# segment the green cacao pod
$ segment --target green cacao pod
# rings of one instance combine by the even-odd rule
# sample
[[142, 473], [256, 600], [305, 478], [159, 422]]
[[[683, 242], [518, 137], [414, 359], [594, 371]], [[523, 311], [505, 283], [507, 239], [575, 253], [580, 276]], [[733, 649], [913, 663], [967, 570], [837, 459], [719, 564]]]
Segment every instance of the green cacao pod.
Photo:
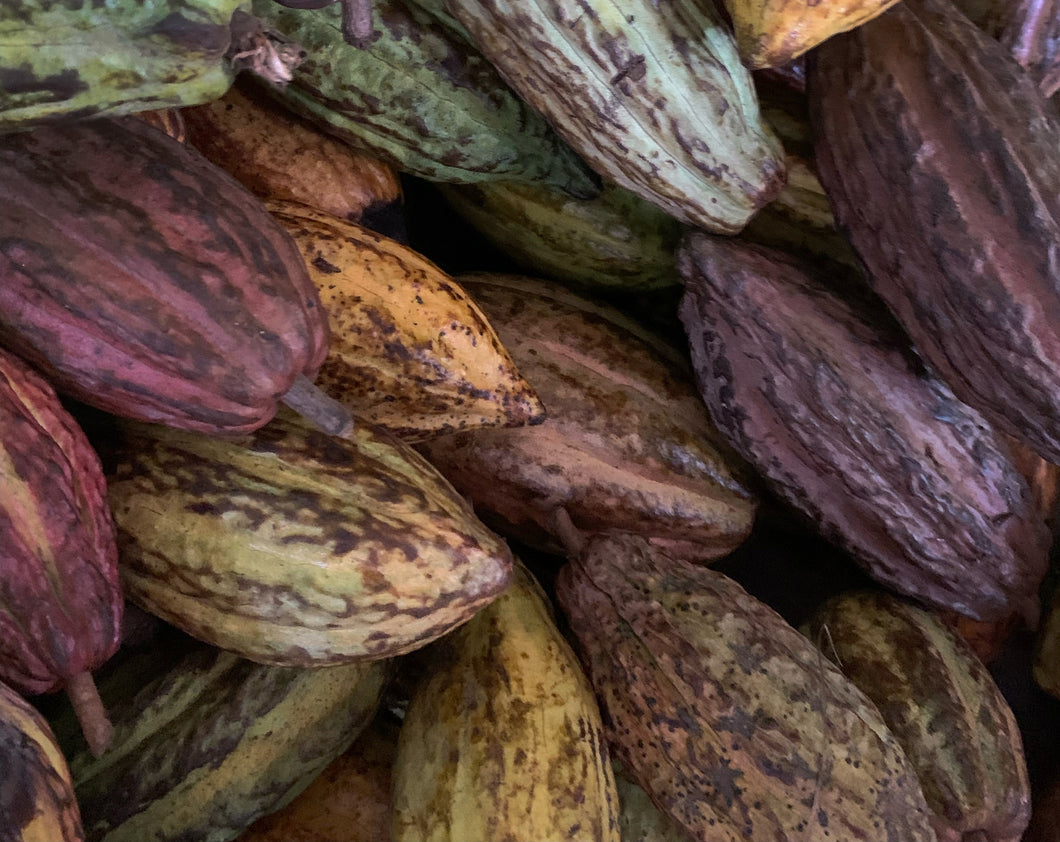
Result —
[[[0, 250], [0, 340], [44, 373], [58, 390], [110, 413], [212, 433], [236, 433], [260, 426], [313, 377], [328, 352], [328, 321], [297, 245], [255, 196], [202, 156], [140, 120], [133, 118], [89, 120], [0, 138], [0, 211], [4, 235]], [[336, 431], [349, 419], [338, 417]]]
[[[159, 658], [153, 651], [125, 661], [100, 678], [101, 694], [111, 710], [115, 727], [113, 744], [102, 758], [93, 758], [76, 738], [60, 739], [68, 757], [87, 839], [94, 842], [195, 839], [204, 842], [224, 842], [233, 839], [257, 818], [279, 808], [299, 794], [337, 756], [347, 749], [375, 714], [388, 674], [388, 664], [381, 662], [303, 669], [261, 665], [198, 643], [164, 666], [149, 682], [142, 682], [143, 658]], [[58, 712], [56, 730], [60, 734], [65, 711]]]
[[117, 526], [122, 580], [128, 599], [200, 639], [262, 663], [309, 666], [390, 657], [419, 647], [465, 621], [504, 589], [511, 575], [512, 556], [506, 544], [486, 529], [448, 482], [407, 444], [367, 424], [359, 424], [349, 439], [332, 437], [284, 418], [246, 436], [225, 439], [153, 425], [126, 422], [119, 448], [110, 456], [109, 499]]
[[473, 182], [484, 180], [545, 181], [578, 196], [593, 196], [598, 190], [594, 175], [542, 117], [511, 91], [493, 66], [462, 35], [412, 4], [391, 0], [374, 0], [372, 35], [358, 47], [345, 42], [342, 32], [342, 11], [337, 3], [318, 9], [284, 9], [273, 0], [253, 0], [254, 13], [304, 46], [308, 54], [288, 86], [268, 90], [288, 107], [353, 146], [376, 155], [401, 170], [432, 181]]
[[1014, 715], [986, 668], [971, 649], [933, 613], [881, 592], [842, 593], [821, 606], [807, 622], [804, 632], [874, 703], [916, 769], [940, 842], [979, 839], [989, 842], [1018, 842], [1031, 816], [1030, 786], [1020, 731]]

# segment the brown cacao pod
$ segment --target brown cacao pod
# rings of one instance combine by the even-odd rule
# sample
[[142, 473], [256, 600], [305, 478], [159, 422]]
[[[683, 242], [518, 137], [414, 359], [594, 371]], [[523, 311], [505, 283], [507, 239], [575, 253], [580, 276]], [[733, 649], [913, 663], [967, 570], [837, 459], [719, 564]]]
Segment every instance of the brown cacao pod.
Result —
[[472, 500], [479, 514], [503, 533], [549, 551], [559, 550], [550, 516], [554, 506], [563, 505], [578, 528], [590, 531], [614, 529], [642, 533], [686, 557], [708, 559], [725, 555], [747, 538], [757, 502], [741, 477], [742, 463], [734, 459], [710, 422], [683, 357], [615, 311], [548, 282], [515, 276], [478, 274], [455, 278], [479, 304], [520, 370], [545, 405], [547, 419], [533, 427], [475, 430], [434, 439], [419, 447], [458, 489]]
[[831, 199], [837, 220], [848, 234], [874, 285], [910, 336], [919, 353], [962, 401], [976, 408], [1001, 431], [1022, 440], [1052, 462], [1060, 463], [1060, 160], [1060, 116], [1009, 52], [944, 0], [905, 0], [871, 21], [820, 46], [809, 63], [808, 86], [820, 178]]
[[976, 839], [985, 842], [1018, 842], [1031, 817], [1031, 794], [1021, 735], [1014, 715], [991, 676], [972, 650], [934, 614], [884, 593], [860, 591], [838, 595], [819, 608], [806, 624], [806, 634], [874, 703], [916, 769], [929, 807], [935, 812], [932, 822], [940, 842]]
[[898, 332], [865, 317], [867, 311], [829, 292], [801, 265], [769, 249], [694, 233], [682, 248], [678, 264], [687, 281], [680, 313], [688, 333], [700, 388], [714, 421], [743, 456], [758, 467], [777, 493], [810, 517], [824, 535], [849, 550], [873, 577], [897, 591], [978, 619], [999, 619], [1033, 598], [1046, 570], [1050, 536], [1023, 475], [1014, 466], [1005, 443], [976, 411], [961, 404], [944, 384], [919, 368]]
[[250, 192], [193, 150], [136, 118], [94, 120], [7, 136], [0, 141], [0, 193], [4, 236], [0, 249], [0, 340], [42, 370], [58, 390], [111, 413], [210, 433], [247, 431], [265, 424], [292, 387], [312, 378], [326, 355], [329, 325], [296, 244]]
[[870, 700], [779, 615], [717, 571], [675, 560], [635, 535], [593, 535], [559, 575], [555, 586], [602, 706], [616, 756], [657, 805], [698, 839], [721, 840], [935, 840], [916, 773]]
[[[43, 378], [11, 353], [0, 350], [0, 509], [0, 677], [23, 694], [51, 693], [73, 683], [74, 694], [85, 687], [87, 674], [112, 656], [120, 644], [124, 603], [119, 578], [115, 526], [107, 501], [106, 483], [100, 461], [81, 428]], [[86, 723], [86, 735], [94, 750], [101, 750], [109, 737], [106, 720]]]

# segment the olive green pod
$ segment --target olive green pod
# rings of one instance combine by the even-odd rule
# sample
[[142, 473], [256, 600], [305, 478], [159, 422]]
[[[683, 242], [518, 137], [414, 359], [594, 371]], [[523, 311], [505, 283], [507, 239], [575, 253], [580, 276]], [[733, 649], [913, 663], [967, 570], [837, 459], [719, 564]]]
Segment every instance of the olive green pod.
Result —
[[883, 592], [858, 591], [837, 595], [819, 608], [807, 623], [804, 631], [874, 703], [916, 770], [933, 817], [931, 821], [940, 842], [976, 839], [986, 842], [1017, 842], [1030, 820], [1030, 791], [1021, 735], [1013, 713], [989, 673], [970, 647], [934, 614]]

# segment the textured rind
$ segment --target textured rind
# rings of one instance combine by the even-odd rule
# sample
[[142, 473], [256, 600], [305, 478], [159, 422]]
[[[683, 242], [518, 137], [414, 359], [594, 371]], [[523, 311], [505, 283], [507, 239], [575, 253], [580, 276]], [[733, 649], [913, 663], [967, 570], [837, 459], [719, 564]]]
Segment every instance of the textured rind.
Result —
[[296, 203], [267, 202], [266, 206], [293, 237], [305, 259], [329, 318], [331, 337], [329, 351], [315, 382], [323, 391], [351, 408], [358, 416], [407, 440], [484, 427], [514, 427], [541, 422], [545, 413], [540, 400], [521, 374], [482, 311], [456, 281], [416, 251], [394, 240]]
[[106, 497], [106, 483], [100, 461], [84, 433], [45, 380], [14, 355], [0, 349], [0, 557], [4, 573], [0, 577], [0, 678], [23, 693], [36, 694], [60, 690], [72, 676], [102, 665], [119, 647], [124, 603], [119, 580], [115, 527]]
[[1004, 443], [978, 412], [959, 403], [943, 382], [920, 370], [897, 334], [865, 319], [865, 313], [825, 289], [802, 266], [771, 250], [695, 233], [687, 239], [677, 259], [687, 287], [680, 307], [702, 395], [716, 424], [742, 456], [756, 466], [777, 493], [811, 517], [823, 534], [848, 550], [873, 577], [901, 593], [979, 619], [1001, 619], [1033, 597], [1046, 571], [1050, 536], [1033, 497]]
[[115, 729], [112, 744], [102, 758], [94, 758], [83, 745], [65, 745], [88, 842], [141, 842], [148, 839], [194, 839], [203, 842], [228, 842], [262, 815], [283, 806], [303, 790], [336, 756], [345, 751], [374, 716], [389, 671], [383, 662], [305, 669], [258, 665], [212, 647], [200, 646], [170, 666], [164, 674], [130, 694], [110, 698], [102, 687]]
[[737, 43], [746, 64], [755, 69], [781, 66], [791, 61], [834, 35], [860, 26], [896, 3], [899, 0], [842, 0], [838, 2], [809, 2], [805, 0], [723, 0], [732, 20]]
[[1060, 116], [1001, 44], [984, 34], [948, 3], [937, 0], [906, 0], [863, 26], [823, 43], [809, 64], [808, 89], [820, 177], [832, 201], [836, 217], [866, 267], [872, 283], [910, 335], [919, 352], [961, 400], [982, 412], [999, 429], [1026, 442], [1049, 460], [1060, 464], [1060, 155]]
[[286, 413], [255, 433], [230, 440], [128, 421], [109, 479], [109, 499], [117, 526], [122, 582], [129, 600], [200, 639], [262, 663], [305, 666], [384, 658], [418, 648], [463, 622], [502, 591], [510, 579], [512, 558], [506, 545], [482, 525], [445, 479], [407, 445], [364, 422], [346, 439], [328, 436], [286, 419]]
[[1020, 731], [1013, 713], [985, 666], [967, 645], [930, 612], [881, 592], [849, 592], [830, 599], [809, 618], [804, 632], [874, 703], [916, 770], [928, 805], [934, 812], [933, 825], [940, 840], [982, 839], [994, 842], [1018, 842], [1031, 816], [1031, 793]]
[[450, 205], [490, 242], [530, 273], [586, 287], [608, 290], [648, 290], [680, 284], [674, 263], [674, 251], [685, 228], [667, 213], [630, 192], [609, 183], [594, 199], [578, 200], [550, 186], [501, 182], [470, 185], [443, 185], [440, 190]]
[[724, 840], [772, 839], [841, 840], [845, 842], [910, 842], [936, 839], [916, 774], [871, 702], [800, 634], [769, 607], [748, 595], [738, 584], [711, 569], [674, 560], [636, 536], [595, 535], [559, 574], [556, 589], [600, 702], [611, 745], [621, 763], [659, 807], [697, 839]]
[[210, 101], [225, 93], [236, 75], [225, 59], [231, 37], [229, 23], [243, 0], [115, 0], [73, 3], [48, 0], [21, 0], [0, 6], [0, 132], [22, 131], [49, 124]]
[[260, 198], [300, 202], [349, 221], [361, 222], [366, 214], [378, 214], [382, 208], [399, 206], [402, 199], [401, 182], [395, 170], [375, 157], [361, 153], [294, 115], [287, 109], [249, 86], [237, 85], [215, 101], [181, 111], [187, 130], [188, 142], [212, 162], [224, 169]]
[[4, 771], [3, 785], [0, 789], [0, 811], [4, 824], [4, 838], [25, 842], [81, 842], [85, 838], [68, 764], [47, 721], [12, 688], [0, 681], [0, 766]]
[[592, 196], [598, 191], [592, 172], [537, 113], [511, 91], [491, 64], [459, 34], [408, 2], [373, 0], [373, 30], [368, 42], [356, 48], [342, 40], [340, 4], [312, 10], [286, 9], [271, 0], [253, 0], [254, 13], [302, 45], [308, 55], [286, 87], [268, 90], [288, 107], [356, 148], [368, 151], [405, 172], [433, 181], [465, 183], [491, 179], [546, 181], [577, 195]]
[[784, 163], [779, 142], [762, 120], [749, 71], [741, 63], [731, 33], [710, 4], [689, 0], [628, 0], [622, 3], [590, 3], [565, 0], [450, 0], [447, 7], [467, 28], [479, 48], [521, 96], [544, 116], [599, 174], [655, 204], [682, 222], [721, 233], [737, 233], [755, 211], [773, 199], [784, 183]]
[[478, 274], [455, 278], [480, 305], [519, 368], [545, 404], [547, 419], [538, 426], [504, 430], [480, 430], [440, 437], [418, 446], [482, 515], [502, 523], [501, 531], [552, 551], [561, 548], [552, 535], [551, 511], [562, 504], [577, 527], [589, 531], [613, 529], [643, 533], [683, 554], [705, 560], [727, 554], [749, 534], [757, 503], [709, 420], [690, 373], [649, 342], [610, 319], [615, 312], [547, 282], [514, 276]]
[[298, 375], [313, 376], [327, 353], [327, 319], [296, 245], [255, 196], [202, 156], [136, 118], [94, 120], [0, 138], [0, 326], [3, 342], [40, 369], [59, 391], [114, 414], [214, 433], [246, 431], [266, 423]]
[[526, 569], [517, 563], [515, 581], [504, 594], [438, 645], [429, 672], [417, 686], [403, 720], [394, 767], [392, 835], [393, 842], [460, 842], [490, 839], [619, 841], [618, 798], [596, 698], [575, 653], [557, 628], [548, 599]]

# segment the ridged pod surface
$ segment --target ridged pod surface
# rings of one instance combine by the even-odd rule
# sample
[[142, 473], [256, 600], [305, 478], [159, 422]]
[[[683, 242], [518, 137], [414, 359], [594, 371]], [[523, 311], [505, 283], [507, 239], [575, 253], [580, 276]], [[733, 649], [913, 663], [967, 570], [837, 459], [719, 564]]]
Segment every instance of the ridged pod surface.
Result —
[[545, 181], [577, 195], [592, 196], [599, 190], [590, 170], [533, 109], [514, 94], [490, 63], [460, 34], [412, 4], [391, 0], [372, 1], [373, 31], [366, 43], [355, 47], [343, 41], [339, 3], [320, 9], [286, 9], [272, 0], [253, 0], [253, 12], [302, 45], [309, 54], [283, 90], [269, 89], [288, 107], [353, 146], [372, 153], [401, 170], [431, 181], [466, 183], [489, 179]]
[[909, 334], [918, 351], [962, 401], [976, 408], [998, 429], [1026, 442], [1049, 460], [1060, 464], [1060, 154], [1060, 116], [1004, 47], [978, 29], [950, 3], [939, 0], [905, 0], [873, 20], [822, 45], [809, 64], [808, 89], [820, 177], [832, 201], [836, 217], [866, 267], [871, 282]]
[[521, 96], [544, 116], [599, 174], [655, 204], [682, 222], [721, 233], [737, 233], [755, 212], [774, 198], [784, 183], [784, 163], [779, 143], [761, 118], [750, 73], [742, 64], [730, 30], [710, 4], [692, 0], [628, 0], [622, 3], [591, 3], [569, 0], [450, 0], [447, 7], [463, 23], [480, 49]]
[[9, 686], [0, 681], [0, 766], [4, 771], [4, 779], [0, 791], [0, 814], [3, 818], [2, 838], [16, 842], [83, 842], [84, 836], [79, 808], [67, 762], [47, 721], [40, 713]]
[[[101, 681], [101, 691], [112, 713], [115, 729], [113, 745], [101, 758], [94, 758], [75, 742], [65, 743], [88, 842], [141, 842], [148, 839], [194, 839], [203, 842], [226, 842], [236, 837], [257, 818], [279, 808], [305, 789], [335, 757], [345, 751], [375, 714], [388, 674], [388, 665], [380, 662], [305, 669], [259, 665], [209, 646], [197, 646], [148, 683], [126, 674], [136, 662], [128, 662]], [[112, 689], [135, 687], [123, 695]]]
[[881, 592], [845, 592], [827, 602], [812, 615], [805, 627], [806, 634], [874, 703], [916, 770], [928, 804], [934, 813], [933, 824], [940, 842], [959, 842], [963, 839], [987, 842], [1018, 842], [1031, 817], [1031, 793], [1021, 735], [1015, 716], [985, 666], [968, 646], [931, 612]]
[[235, 71], [225, 59], [231, 40], [230, 23], [242, 0], [109, 0], [105, 3], [22, 0], [0, 6], [0, 132], [24, 130], [51, 123], [209, 101], [223, 94], [233, 82]]
[[117, 523], [122, 583], [130, 600], [198, 638], [262, 663], [304, 666], [383, 658], [417, 648], [465, 621], [502, 591], [510, 579], [512, 558], [506, 545], [484, 527], [444, 478], [407, 445], [367, 424], [359, 424], [350, 439], [328, 436], [283, 417], [248, 436], [227, 440], [155, 425], [125, 424], [120, 448], [110, 456], [109, 499]]
[[861, 308], [824, 288], [806, 268], [776, 251], [695, 233], [683, 245], [678, 264], [687, 282], [679, 316], [685, 325], [701, 391], [715, 423], [741, 455], [757, 467], [776, 492], [809, 516], [825, 536], [846, 548], [873, 577], [901, 593], [979, 619], [1000, 619], [1034, 598], [1046, 571], [1050, 536], [1027, 482], [1014, 464], [1005, 442], [978, 412], [960, 403], [944, 383], [921, 369], [900, 334]]
[[296, 245], [255, 196], [202, 156], [138, 119], [97, 119], [8, 136], [0, 140], [0, 211], [4, 236], [0, 243], [0, 325], [2, 341], [36, 366], [62, 392], [113, 414], [213, 433], [246, 431], [265, 424], [301, 374], [311, 379], [327, 354], [327, 318]]
[[334, 138], [249, 85], [237, 84], [218, 100], [181, 111], [190, 144], [211, 161], [229, 173], [260, 198], [300, 202], [343, 219], [359, 223], [399, 216], [402, 193], [400, 179], [393, 167]]
[[0, 350], [0, 544], [3, 573], [0, 577], [0, 679], [27, 695], [58, 691], [75, 675], [97, 668], [118, 650], [124, 603], [119, 578], [115, 526], [107, 500], [106, 482], [99, 458], [80, 426], [41, 376], [9, 352]]
[[674, 252], [685, 227], [667, 213], [629, 191], [607, 183], [597, 198], [578, 200], [550, 186], [499, 182], [470, 185], [443, 185], [440, 190], [450, 205], [493, 245], [513, 259], [528, 273], [585, 287], [607, 290], [639, 291], [679, 285], [680, 280], [675, 267]]
[[834, 35], [860, 26], [893, 5], [898, 0], [843, 0], [839, 2], [814, 2], [810, 0], [723, 0], [731, 18], [740, 52], [748, 66], [756, 69], [779, 66], [791, 61]]
[[559, 573], [556, 588], [600, 702], [611, 746], [627, 771], [651, 795], [653, 801], [698, 840], [841, 840], [845, 842], [933, 842], [935, 837], [916, 773], [870, 700], [779, 615], [718, 572], [672, 559], [636, 535], [594, 535]]
[[547, 418], [541, 425], [507, 430], [476, 430], [426, 441], [419, 447], [484, 517], [501, 524], [497, 529], [532, 544], [557, 550], [550, 515], [555, 506], [564, 506], [577, 527], [590, 531], [614, 529], [642, 533], [686, 556], [707, 559], [725, 555], [744, 540], [750, 530], [757, 502], [710, 422], [685, 361], [670, 348], [670, 356], [614, 310], [547, 282], [516, 276], [477, 274], [456, 277], [485, 313], [518, 366], [546, 406]]
[[437, 644], [430, 669], [417, 686], [403, 719], [394, 769], [392, 836], [393, 842], [461, 842], [486, 839], [619, 841], [618, 799], [596, 698], [575, 654], [558, 629], [546, 596], [529, 572], [518, 563], [512, 587], [467, 623]]
[[268, 202], [266, 206], [297, 242], [317, 287], [330, 323], [331, 341], [328, 354], [314, 382], [326, 393], [348, 406], [360, 417], [407, 440], [484, 427], [516, 427], [540, 422], [545, 417], [542, 403], [522, 375], [479, 307], [457, 282], [416, 251], [392, 239], [296, 203]]

